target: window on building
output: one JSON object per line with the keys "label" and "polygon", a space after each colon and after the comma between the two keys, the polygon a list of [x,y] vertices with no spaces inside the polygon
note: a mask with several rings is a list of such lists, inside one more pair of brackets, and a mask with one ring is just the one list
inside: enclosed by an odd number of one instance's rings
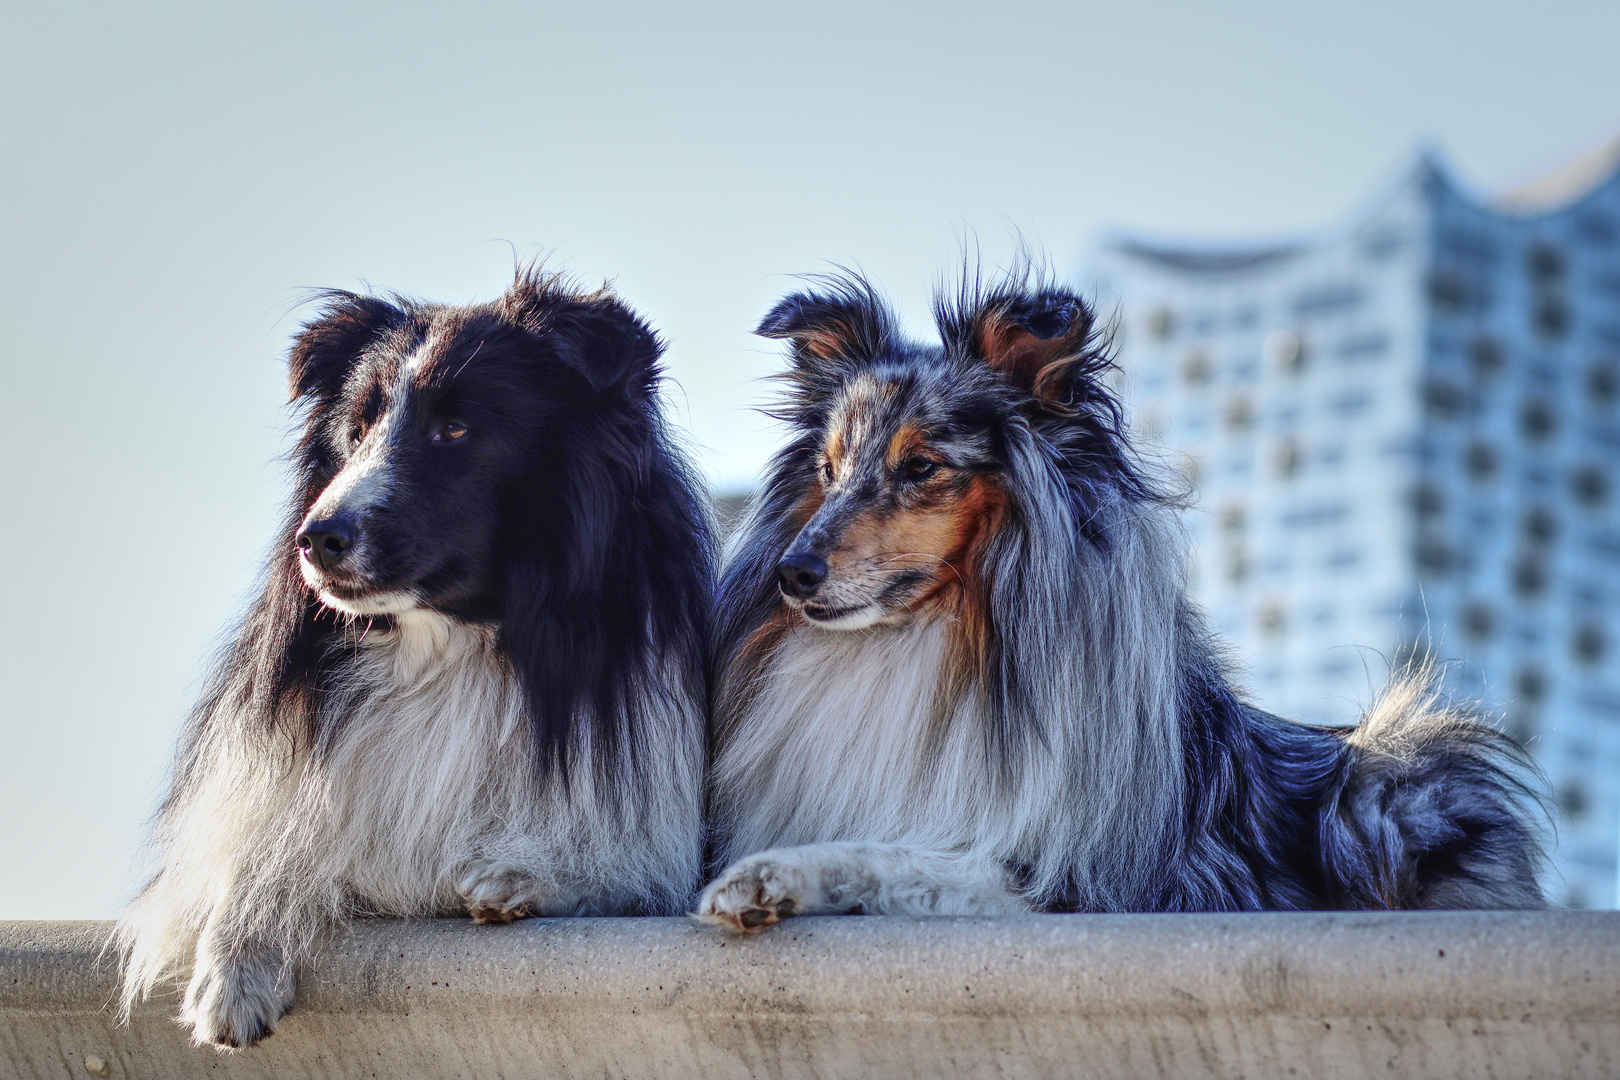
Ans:
{"label": "window on building", "polygon": [[1146,325],[1148,333],[1154,340],[1165,341],[1173,336],[1176,325],[1176,319],[1174,313],[1167,307],[1160,307],[1153,309],[1147,316]]}
{"label": "window on building", "polygon": [[1596,664],[1602,660],[1606,652],[1607,645],[1606,636],[1601,626],[1595,622],[1588,622],[1578,627],[1574,634],[1572,641],[1572,652],[1578,662],[1588,665]]}
{"label": "window on building", "polygon": [[1546,294],[1537,299],[1534,314],[1534,322],[1537,330],[1544,337],[1551,339],[1561,339],[1569,330],[1571,319],[1569,307],[1562,297],[1554,294]]}
{"label": "window on building", "polygon": [[1472,366],[1480,375],[1489,375],[1500,371],[1505,364],[1505,352],[1500,342],[1494,337],[1482,334],[1471,342],[1468,353]]}
{"label": "window on building", "polygon": [[1274,469],[1277,476],[1284,478],[1291,478],[1299,472],[1302,466],[1303,453],[1297,441],[1290,437],[1280,441],[1273,456]]}
{"label": "window on building", "polygon": [[1412,508],[1421,517],[1430,518],[1440,515],[1444,508],[1444,497],[1440,489],[1432,483],[1426,481],[1418,484],[1412,489],[1410,497]]}
{"label": "window on building", "polygon": [[1401,234],[1393,229],[1368,234],[1362,241],[1362,253],[1371,260],[1382,260],[1398,252],[1402,244]]}
{"label": "window on building", "polygon": [[1524,517],[1523,528],[1526,539],[1537,544],[1548,544],[1557,536],[1557,520],[1552,510],[1545,506],[1534,506],[1528,510]]}
{"label": "window on building", "polygon": [[1201,387],[1211,383],[1213,376],[1213,361],[1207,349],[1201,346],[1188,351],[1182,365],[1182,378],[1188,386]]}
{"label": "window on building", "polygon": [[1527,748],[1538,733],[1537,713],[1534,707],[1522,702],[1515,702],[1507,711],[1504,733],[1522,748]]}
{"label": "window on building", "polygon": [[1559,250],[1549,244],[1537,243],[1530,248],[1527,258],[1527,269],[1533,280],[1544,285],[1555,283],[1563,278],[1566,269],[1564,256]]}
{"label": "window on building", "polygon": [[1609,491],[1609,480],[1602,467],[1592,464],[1588,464],[1575,469],[1571,478],[1572,487],[1575,497],[1581,504],[1591,507],[1600,505],[1606,501]]}
{"label": "window on building", "polygon": [[1220,521],[1222,528],[1229,533],[1241,534],[1246,526],[1246,511],[1243,504],[1236,502],[1230,502],[1222,509]]}
{"label": "window on building", "polygon": [[1511,574],[1514,591],[1521,597],[1532,598],[1541,596],[1545,591],[1547,583],[1547,571],[1545,555],[1540,549],[1534,549],[1520,553],[1514,563]]}
{"label": "window on building", "polygon": [[1586,392],[1590,401],[1598,405],[1610,405],[1620,398],[1620,364],[1608,359],[1594,361],[1588,370],[1586,380]]}
{"label": "window on building", "polygon": [[1149,441],[1159,440],[1169,431],[1170,419],[1166,411],[1158,404],[1149,404],[1141,409],[1138,414],[1137,422],[1141,435]]}
{"label": "window on building", "polygon": [[1488,640],[1495,632],[1497,621],[1496,613],[1489,603],[1482,601],[1475,601],[1466,605],[1462,612],[1462,628],[1468,637],[1477,641]]}
{"label": "window on building", "polygon": [[1599,213],[1592,211],[1579,215],[1576,219],[1576,230],[1583,239],[1600,246],[1606,247],[1612,245],[1620,234],[1613,219]]}
{"label": "window on building", "polygon": [[1446,380],[1436,379],[1429,382],[1425,388],[1424,398],[1426,407],[1430,415],[1444,419],[1455,417],[1462,410],[1464,403],[1464,395],[1456,385]]}
{"label": "window on building", "polygon": [[1497,458],[1494,449],[1485,441],[1474,441],[1467,449],[1465,456],[1465,468],[1469,476],[1478,481],[1484,481],[1494,477],[1497,466]]}
{"label": "window on building", "polygon": [[1468,307],[1474,298],[1470,281],[1465,275],[1454,269],[1439,269],[1431,275],[1429,283],[1429,292],[1431,304],[1437,311],[1449,313],[1459,312]]}
{"label": "window on building", "polygon": [[1365,390],[1351,390],[1336,396],[1329,402],[1329,407],[1336,415],[1345,416],[1353,416],[1362,414],[1369,410],[1373,402],[1372,394]]}
{"label": "window on building", "polygon": [[1280,634],[1286,629],[1287,619],[1287,612],[1285,606],[1279,601],[1272,600],[1262,604],[1257,613],[1257,620],[1261,631],[1269,636],[1275,636]]}
{"label": "window on building", "polygon": [[1548,688],[1548,681],[1544,672],[1539,666],[1528,664],[1521,668],[1517,675],[1515,685],[1517,696],[1524,701],[1533,704],[1541,702],[1546,695]]}
{"label": "window on building", "polygon": [[1203,457],[1196,453],[1188,453],[1183,457],[1182,473],[1188,484],[1195,492],[1205,475],[1205,463]]}
{"label": "window on building", "polygon": [[1419,537],[1414,553],[1414,560],[1421,574],[1434,575],[1442,575],[1448,573],[1454,565],[1454,556],[1444,537],[1436,530],[1425,530]]}
{"label": "window on building", "polygon": [[1296,316],[1308,318],[1336,314],[1351,310],[1361,305],[1365,297],[1364,291],[1356,284],[1347,282],[1321,285],[1302,291],[1294,300],[1293,309]]}
{"label": "window on building", "polygon": [[1304,368],[1308,358],[1308,351],[1305,340],[1297,333],[1287,330],[1277,330],[1268,335],[1263,343],[1262,351],[1268,364],[1276,369],[1292,374],[1299,374]]}
{"label": "window on building", "polygon": [[1342,360],[1348,363],[1365,362],[1379,358],[1389,350],[1391,339],[1388,334],[1381,332],[1371,332],[1347,338],[1338,345],[1337,354]]}
{"label": "window on building", "polygon": [[1239,394],[1234,396],[1227,402],[1224,412],[1224,417],[1227,429],[1235,433],[1241,433],[1250,430],[1254,426],[1255,412],[1252,402],[1247,395]]}
{"label": "window on building", "polygon": [[1556,415],[1550,403],[1544,399],[1534,398],[1525,402],[1520,411],[1520,430],[1526,438],[1536,441],[1541,441],[1550,437],[1556,429]]}
{"label": "window on building", "polygon": [[1577,820],[1585,815],[1590,805],[1590,799],[1584,786],[1578,780],[1570,779],[1560,786],[1556,794],[1557,805],[1565,817],[1571,820]]}
{"label": "window on building", "polygon": [[1241,545],[1235,545],[1227,554],[1225,562],[1225,575],[1227,580],[1234,584],[1240,583],[1248,577],[1251,569],[1251,565]]}

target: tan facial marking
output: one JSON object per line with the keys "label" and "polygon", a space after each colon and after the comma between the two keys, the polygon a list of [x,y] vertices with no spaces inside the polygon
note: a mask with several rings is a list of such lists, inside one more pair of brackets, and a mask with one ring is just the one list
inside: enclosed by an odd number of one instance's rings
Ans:
{"label": "tan facial marking", "polygon": [[913,424],[906,424],[896,431],[890,441],[886,456],[886,463],[891,471],[898,469],[902,463],[918,455],[928,447],[924,432]]}
{"label": "tan facial marking", "polygon": [[999,485],[985,476],[976,476],[928,499],[922,506],[885,514],[874,510],[862,514],[845,529],[838,547],[828,559],[834,573],[869,571],[887,575],[909,571],[925,571],[930,579],[906,605],[915,611],[934,601],[960,596],[971,586],[984,543],[993,535],[1006,503]]}
{"label": "tan facial marking", "polygon": [[844,433],[841,427],[835,427],[827,438],[824,450],[826,459],[833,467],[836,473],[842,462],[845,445]]}

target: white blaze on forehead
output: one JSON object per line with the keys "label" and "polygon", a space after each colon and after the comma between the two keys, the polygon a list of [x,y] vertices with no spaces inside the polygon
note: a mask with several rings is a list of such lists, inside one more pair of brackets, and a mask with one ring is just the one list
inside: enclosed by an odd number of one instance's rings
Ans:
{"label": "white blaze on forehead", "polygon": [[441,331],[437,329],[431,329],[425,336],[414,352],[405,361],[401,368],[399,381],[396,387],[396,393],[402,395],[408,392],[416,376],[420,374],[429,362],[441,349],[445,343]]}
{"label": "white blaze on forehead", "polygon": [[377,421],[340,471],[312,506],[307,518],[315,521],[339,510],[361,513],[385,500],[392,488],[393,465],[391,452],[402,411],[400,405],[410,390],[415,374],[420,368],[430,350],[425,343],[401,368],[394,389]]}
{"label": "white blaze on forehead", "polygon": [[851,378],[830,416],[824,442],[829,446],[838,444],[840,458],[848,460],[856,453],[860,445],[869,437],[875,418],[877,400],[889,384],[881,384],[867,373]]}

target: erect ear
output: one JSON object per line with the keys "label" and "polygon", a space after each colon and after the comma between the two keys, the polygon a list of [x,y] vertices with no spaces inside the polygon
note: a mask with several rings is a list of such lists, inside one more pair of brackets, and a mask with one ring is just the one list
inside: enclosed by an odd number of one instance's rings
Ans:
{"label": "erect ear", "polygon": [[550,338],[561,359],[587,381],[594,390],[650,393],[658,374],[658,361],[664,347],[653,330],[606,288],[584,295],[572,293],[562,275],[546,275],[535,266],[523,269],[495,307],[502,317],[538,337]]}
{"label": "erect ear", "polygon": [[1095,315],[1081,297],[1061,290],[1043,290],[1036,293],[992,296],[973,314],[970,324],[970,349],[1018,388],[1042,403],[1060,407],[1069,404],[1077,380],[1100,372],[1108,364],[1094,337]]}
{"label": "erect ear", "polygon": [[817,366],[840,360],[871,357],[882,351],[892,334],[892,319],[886,307],[867,283],[858,279],[834,281],[826,293],[806,292],[790,295],[778,303],[757,327],[755,334],[774,339],[787,339],[792,342],[794,358],[800,367]]}
{"label": "erect ear", "polygon": [[340,290],[331,290],[323,294],[320,315],[305,324],[295,339],[289,357],[289,397],[294,401],[308,397],[326,400],[337,396],[349,371],[364,348],[381,333],[406,317],[400,309],[380,299]]}

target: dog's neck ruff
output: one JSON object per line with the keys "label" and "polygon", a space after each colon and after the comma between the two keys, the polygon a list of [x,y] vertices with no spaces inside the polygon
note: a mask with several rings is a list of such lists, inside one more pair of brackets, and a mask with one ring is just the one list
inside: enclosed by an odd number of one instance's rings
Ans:
{"label": "dog's neck ruff", "polygon": [[332,842],[323,849],[348,865],[329,867],[369,904],[387,912],[418,913],[427,895],[452,908],[449,877],[458,856],[470,854],[492,822],[521,820],[531,812],[531,739],[526,724],[521,689],[498,649],[493,628],[465,625],[424,610],[397,615],[392,628],[372,630],[349,660],[334,671],[335,685],[322,704],[322,728],[332,731],[328,742],[305,776],[322,789],[323,826],[333,836],[366,837],[364,849]]}
{"label": "dog's neck ruff", "polygon": [[840,631],[801,626],[780,641],[753,675],[756,689],[715,759],[716,789],[732,794],[719,809],[727,861],[771,847],[850,839],[915,844],[937,850],[976,850],[999,859],[1013,857],[1019,832],[1013,794],[991,780],[982,692],[971,684],[953,700],[945,698],[952,628],[947,619],[936,617],[858,631]]}

